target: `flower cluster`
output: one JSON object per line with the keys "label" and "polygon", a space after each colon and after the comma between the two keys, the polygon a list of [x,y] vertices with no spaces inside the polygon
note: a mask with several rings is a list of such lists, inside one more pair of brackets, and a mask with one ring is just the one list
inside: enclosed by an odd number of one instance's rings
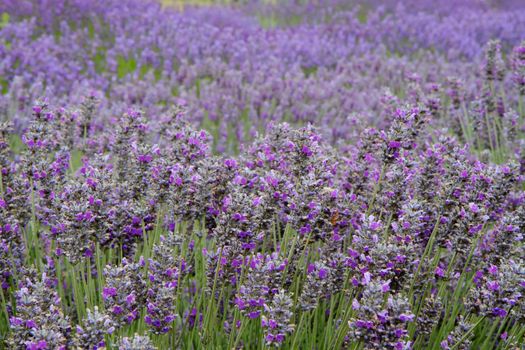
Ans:
{"label": "flower cluster", "polygon": [[161,241],[153,249],[153,257],[149,262],[149,280],[150,284],[147,292],[146,301],[147,314],[145,317],[145,321],[152,329],[154,333],[166,333],[171,329],[171,325],[176,317],[176,293],[178,285],[186,272],[187,267],[185,262],[177,257],[177,247],[180,252],[181,238],[171,233],[168,237],[161,237]]}
{"label": "flower cluster", "polygon": [[244,264],[246,264],[247,272],[245,279],[240,286],[235,299],[235,303],[238,309],[245,315],[250,318],[256,318],[260,316],[263,309],[272,298],[278,291],[279,286],[284,282],[283,277],[283,272],[287,266],[287,262],[279,257],[277,253],[273,253],[266,256],[261,254],[246,257]]}
{"label": "flower cluster", "polygon": [[77,326],[76,333],[75,345],[81,348],[92,350],[104,349],[106,345],[105,342],[105,335],[112,334],[115,328],[109,316],[100,312],[96,305],[93,310],[87,310],[87,317],[83,320],[82,325]]}
{"label": "flower cluster", "polygon": [[525,283],[523,279],[525,275],[525,268],[522,261],[515,261],[511,260],[499,266],[493,265],[489,266],[485,271],[481,270],[476,273],[475,278],[476,287],[472,289],[468,298],[467,304],[473,311],[487,316],[505,318],[511,311],[519,321],[524,319],[525,301]]}
{"label": "flower cluster", "polygon": [[65,349],[72,344],[72,333],[71,326],[68,319],[63,313],[61,307],[61,302],[57,292],[51,287],[49,279],[44,273],[41,278],[35,281],[29,278],[21,283],[20,287],[15,294],[17,308],[15,314],[9,319],[11,332],[7,341],[8,347],[19,349]]}
{"label": "flower cluster", "polygon": [[409,345],[407,342],[407,324],[415,319],[410,310],[410,306],[407,301],[399,297],[389,296],[388,289],[385,285],[378,282],[372,282],[365,287],[362,297],[359,300],[355,299],[352,305],[355,313],[353,317],[349,322],[350,330],[349,337],[364,342],[366,349],[375,349],[379,347],[390,349],[404,349]]}
{"label": "flower cluster", "polygon": [[123,258],[121,266],[106,266],[104,272],[106,280],[106,284],[102,291],[102,296],[105,308],[108,312],[112,321],[118,326],[131,323],[139,317],[141,309],[145,305],[146,283],[143,274],[143,264],[130,262]]}
{"label": "flower cluster", "polygon": [[142,336],[135,334],[133,338],[123,337],[118,344],[118,348],[124,350],[156,350],[157,348],[152,343],[150,339],[146,336]]}
{"label": "flower cluster", "polygon": [[266,330],[265,340],[267,345],[273,345],[278,346],[283,343],[285,337],[294,332],[294,325],[290,323],[293,315],[292,309],[293,307],[293,302],[290,296],[286,294],[284,290],[280,290],[277,294],[274,295],[270,305],[265,305],[265,311],[262,317],[262,325]]}

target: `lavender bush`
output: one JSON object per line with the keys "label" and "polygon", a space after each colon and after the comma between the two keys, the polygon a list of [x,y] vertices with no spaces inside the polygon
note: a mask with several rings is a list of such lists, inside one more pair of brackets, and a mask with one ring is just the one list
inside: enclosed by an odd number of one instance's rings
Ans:
{"label": "lavender bush", "polygon": [[520,349],[525,342],[525,196],[523,178],[525,171],[525,12],[519,2],[456,0],[452,11],[449,2],[411,1],[246,2],[229,6],[187,7],[182,13],[148,0],[32,0],[20,1],[0,0],[0,286],[0,349],[413,349]]}

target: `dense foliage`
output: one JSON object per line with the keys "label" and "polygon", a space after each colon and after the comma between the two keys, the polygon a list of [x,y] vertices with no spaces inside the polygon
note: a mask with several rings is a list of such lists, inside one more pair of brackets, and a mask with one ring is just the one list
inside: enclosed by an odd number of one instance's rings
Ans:
{"label": "dense foliage", "polygon": [[0,349],[269,349],[520,349],[525,342],[525,195],[523,182],[525,171],[525,9],[512,1],[492,3],[470,0],[443,1],[357,2],[341,1],[268,4],[257,2],[234,6],[187,8],[182,13],[145,0],[0,0],[0,201]]}

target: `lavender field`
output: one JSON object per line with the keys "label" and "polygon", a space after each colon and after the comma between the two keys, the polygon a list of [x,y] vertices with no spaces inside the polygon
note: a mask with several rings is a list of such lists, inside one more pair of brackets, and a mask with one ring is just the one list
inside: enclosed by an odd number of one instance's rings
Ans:
{"label": "lavender field", "polygon": [[524,350],[525,342],[525,0],[257,0],[199,4],[146,0],[0,0],[0,349],[55,350],[271,349],[428,350],[493,349]]}

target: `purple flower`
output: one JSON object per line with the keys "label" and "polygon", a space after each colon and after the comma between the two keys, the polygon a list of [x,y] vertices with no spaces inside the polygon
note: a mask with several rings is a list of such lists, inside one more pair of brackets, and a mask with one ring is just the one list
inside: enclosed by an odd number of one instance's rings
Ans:
{"label": "purple flower", "polygon": [[478,213],[479,211],[479,207],[474,203],[469,203],[469,207],[472,212],[474,213]]}
{"label": "purple flower", "polygon": [[493,291],[497,291],[501,288],[500,287],[497,281],[488,281],[487,284],[487,286],[489,290],[495,292]]}
{"label": "purple flower", "polygon": [[28,344],[27,349],[30,350],[43,350],[47,349],[47,342],[44,340],[40,340],[39,342],[33,343]]}
{"label": "purple flower", "polygon": [[113,296],[116,296],[117,292],[117,289],[115,288],[103,288],[103,298],[106,299]]}
{"label": "purple flower", "polygon": [[119,306],[117,305],[112,308],[112,313],[116,315],[120,315],[123,311],[123,309]]}
{"label": "purple flower", "polygon": [[301,152],[308,157],[312,156],[313,154],[313,153],[309,147],[305,145],[303,145],[301,149]]}
{"label": "purple flower", "polygon": [[400,313],[399,318],[402,322],[409,322],[413,321],[413,320],[415,316],[412,314],[401,314]]}
{"label": "purple flower", "polygon": [[368,285],[370,283],[372,276],[370,273],[371,272],[366,271],[368,272],[364,272],[362,282],[363,285]]}
{"label": "purple flower", "polygon": [[135,295],[133,294],[131,294],[126,297],[126,302],[128,305],[129,306],[135,303],[136,299]]}
{"label": "purple flower", "polygon": [[488,270],[491,275],[496,276],[498,275],[498,267],[494,265],[491,265]]}
{"label": "purple flower", "polygon": [[236,169],[238,165],[235,159],[226,159],[224,162],[225,167],[232,169]]}
{"label": "purple flower", "polygon": [[501,308],[497,307],[492,310],[493,315],[500,318],[505,318],[507,315],[507,311]]}
{"label": "purple flower", "polygon": [[396,149],[401,147],[401,142],[393,140],[388,142],[388,146],[391,148]]}
{"label": "purple flower", "polygon": [[442,268],[438,266],[438,268],[437,266],[434,272],[435,275],[442,278],[445,277],[445,270]]}
{"label": "purple flower", "polygon": [[383,293],[385,293],[389,291],[390,291],[390,285],[391,281],[390,280],[386,282],[381,285],[381,289]]}
{"label": "purple flower", "polygon": [[254,319],[259,317],[261,312],[259,311],[252,311],[251,313],[250,311],[247,315],[249,318]]}

